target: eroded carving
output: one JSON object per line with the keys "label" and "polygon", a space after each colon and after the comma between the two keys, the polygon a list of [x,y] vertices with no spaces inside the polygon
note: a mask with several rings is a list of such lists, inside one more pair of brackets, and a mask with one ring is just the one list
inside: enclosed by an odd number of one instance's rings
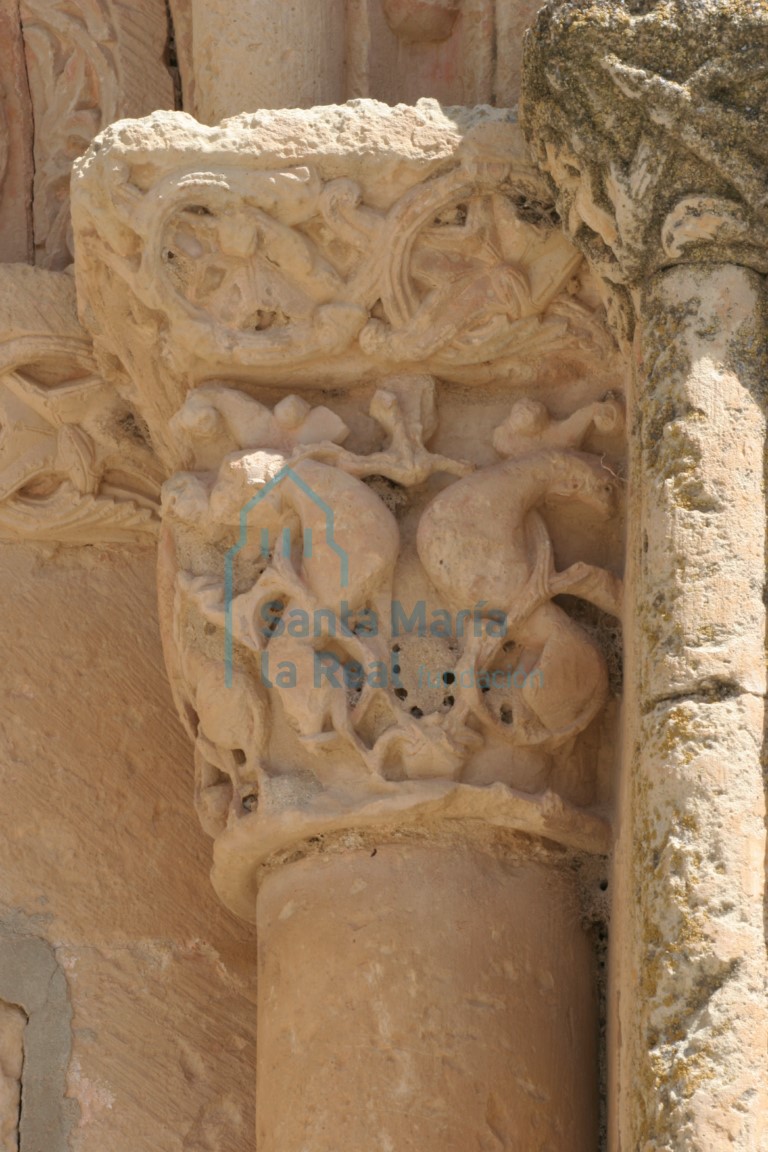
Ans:
{"label": "eroded carving", "polygon": [[[567,592],[616,617],[620,609],[620,581],[604,568],[577,561],[558,572],[542,510],[548,501],[574,502],[603,520],[616,512],[616,478],[600,456],[580,450],[591,431],[616,437],[624,426],[621,406],[612,397],[584,407],[565,420],[553,420],[543,403],[519,400],[492,437],[501,463],[480,469],[427,448],[438,424],[432,378],[403,376],[389,379],[373,394],[369,409],[385,441],[380,449],[358,454],[342,445],[349,430],[331,411],[288,396],[273,409],[219,385],[193,391],[172,423],[184,456],[198,471],[177,474],[164,487],[163,597],[167,655],[178,706],[196,745],[198,807],[207,830],[219,834],[234,813],[254,810],[278,780],[314,779],[316,787],[372,798],[392,795],[407,782],[497,781],[531,794],[547,788],[551,755],[585,729],[603,708],[609,691],[604,657],[591,637],[552,598]],[[405,547],[400,527],[404,504],[413,508],[418,526]],[[402,573],[404,562],[421,562],[421,578]]]}
{"label": "eroded carving", "polygon": [[682,261],[734,261],[766,271],[765,134],[763,120],[766,105],[765,24],[761,16],[724,21],[718,8],[680,5],[674,11],[654,2],[639,12],[567,4],[543,11],[530,41],[521,107],[529,141],[557,190],[558,209],[573,238],[608,281],[634,285],[660,267]]}
{"label": "eroded carving", "polygon": [[[457,707],[452,716],[463,722],[470,716],[484,726],[508,726],[507,739],[514,745],[556,748],[584,729],[605,705],[608,689],[605,661],[592,640],[551,599],[564,592],[584,598],[617,618],[620,614],[620,583],[614,574],[579,561],[560,573],[555,568],[551,539],[538,511],[545,501],[556,499],[580,502],[605,519],[615,510],[615,477],[600,458],[576,451],[593,423],[608,434],[622,430],[622,411],[614,400],[579,409],[569,420],[553,421],[541,402],[519,401],[494,436],[494,448],[506,459],[451,486],[428,506],[418,528],[419,557],[444,601],[457,615],[463,605],[484,600],[504,615],[504,629],[467,637],[456,672]],[[521,680],[510,674],[507,693],[497,695],[487,689],[488,672],[522,669],[527,673]]]}
{"label": "eroded carving", "polygon": [[562,292],[578,268],[579,256],[563,247],[559,233],[549,230],[541,217],[535,226],[523,220],[512,198],[496,189],[494,175],[481,169],[471,174],[459,171],[419,189],[394,208],[385,239],[389,258],[381,286],[381,305],[388,322],[371,318],[360,335],[363,351],[393,361],[430,362],[440,369],[477,362],[479,357],[492,361],[512,350],[521,358],[533,347],[543,354],[548,343],[561,344],[570,318],[587,336],[588,316]]}
{"label": "eroded carving", "polygon": [[[594,638],[604,619],[618,613],[619,587],[604,527],[617,510],[615,464],[621,456],[621,406],[607,394],[617,380],[598,295],[580,256],[558,230],[551,202],[509,115],[485,109],[444,113],[432,101],[405,109],[358,102],[341,108],[255,113],[209,129],[177,113],[112,126],[76,166],[73,195],[79,301],[103,374],[140,415],[164,472],[159,586],[164,647],[175,701],[195,747],[197,806],[204,826],[216,838],[214,883],[228,907],[250,918],[255,871],[305,839],[350,829],[469,819],[545,837],[577,850],[604,851],[608,835],[595,763],[610,688],[604,653]],[[548,402],[503,400],[524,381]]]}
{"label": "eroded carving", "polygon": [[[463,381],[485,380],[495,369],[523,376],[533,363],[563,352],[576,362],[610,345],[595,313],[594,294],[584,290],[580,257],[554,227],[543,184],[528,163],[516,126],[490,110],[477,111],[459,135],[433,103],[424,101],[415,110],[362,104],[339,109],[331,138],[327,112],[279,113],[234,119],[213,130],[169,114],[109,130],[77,170],[74,211],[79,240],[78,276],[97,350],[116,352],[160,452],[171,466],[179,466],[167,423],[183,402],[189,384],[238,371],[263,382],[312,381],[319,370],[351,383],[374,366],[435,372]],[[388,158],[339,156],[338,139],[382,132],[388,137]],[[315,124],[316,139],[299,162],[284,141],[298,115]],[[426,142],[414,152],[413,136]]]}
{"label": "eroded carving", "polygon": [[[34,230],[38,264],[48,268],[64,268],[72,259],[69,190],[72,162],[84,153],[98,132],[121,116],[172,105],[172,84],[161,60],[164,31],[164,6],[156,0],[142,0],[129,6],[113,4],[112,0],[81,0],[74,6],[66,0],[22,0],[20,8],[34,119]],[[152,53],[153,32],[160,49]]]}
{"label": "eroded carving", "polygon": [[32,153],[33,125],[18,3],[5,1],[0,7],[0,260],[4,262],[28,261],[32,255],[31,216],[31,195],[33,174]]}
{"label": "eroded carving", "polygon": [[22,266],[4,269],[0,285],[0,538],[45,540],[72,543],[149,540],[156,530],[159,475],[156,462],[133,415],[99,376],[88,338],[76,322],[73,280],[67,275],[45,273]]}
{"label": "eroded carving", "polygon": [[[35,121],[35,237],[46,267],[63,267],[69,262],[71,245],[69,234],[69,180],[72,162],[85,151],[100,129],[118,116],[119,93],[116,81],[115,32],[106,0],[94,0],[75,15],[67,2],[24,0],[22,10],[25,44],[29,68],[36,81],[32,90]],[[55,59],[59,66],[50,66]]]}

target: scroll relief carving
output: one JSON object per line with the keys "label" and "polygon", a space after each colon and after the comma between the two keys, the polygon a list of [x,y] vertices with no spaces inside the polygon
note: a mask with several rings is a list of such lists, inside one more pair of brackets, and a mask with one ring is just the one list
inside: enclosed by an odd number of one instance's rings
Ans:
{"label": "scroll relief carving", "polygon": [[0,539],[82,543],[132,542],[152,539],[156,532],[160,476],[154,455],[149,449],[134,415],[100,376],[93,357],[91,343],[76,320],[73,279],[66,274],[48,273],[25,266],[5,266],[0,277]]}
{"label": "scroll relief carving", "polygon": [[609,283],[637,285],[659,268],[681,262],[718,260],[745,264],[765,273],[767,244],[765,111],[768,92],[764,62],[768,43],[763,17],[723,22],[718,11],[652,3],[639,14],[595,9],[587,14],[574,6],[542,12],[530,42],[521,108],[531,149],[556,186],[558,211],[571,236]]}
{"label": "scroll relief carving", "polygon": [[20,11],[34,119],[34,229],[38,263],[47,268],[65,268],[72,260],[69,190],[72,162],[84,153],[99,131],[125,114],[137,115],[154,108],[173,105],[172,80],[161,58],[166,34],[166,14],[162,0],[140,0],[127,6],[106,0],[21,0]]}
{"label": "scroll relief carving", "polygon": [[329,796],[335,813],[348,804],[427,802],[455,785],[501,784],[509,796],[526,797],[516,817],[520,826],[541,830],[547,805],[557,811],[548,833],[569,843],[602,844],[605,827],[557,798],[551,790],[554,758],[600,714],[609,693],[605,659],[592,637],[553,600],[565,593],[618,617],[621,591],[617,575],[584,561],[558,568],[543,511],[550,503],[578,507],[596,527],[616,513],[616,477],[603,456],[582,449],[587,436],[618,437],[624,410],[611,396],[556,421],[542,402],[519,399],[491,438],[499,463],[479,468],[428,449],[437,426],[434,381],[426,375],[384,379],[369,403],[383,446],[362,454],[343,446],[349,429],[331,410],[289,395],[271,409],[242,393],[214,384],[192,392],[173,421],[173,431],[194,470],[177,474],[164,485],[161,599],[167,658],[177,704],[195,744],[197,805],[205,828],[215,836],[249,818],[267,823],[262,852],[272,844],[268,827],[276,796],[297,788],[318,820]]}
{"label": "scroll relief carving", "polygon": [[69,181],[72,162],[83,153],[99,130],[119,115],[118,69],[115,55],[116,35],[106,0],[86,3],[76,15],[68,3],[33,0],[23,0],[22,11],[25,43],[29,70],[34,80],[33,93],[36,141],[35,162],[35,234],[44,264],[60,268],[70,261]]}
{"label": "scroll relief carving", "polygon": [[[581,282],[581,257],[553,226],[545,187],[527,161],[517,127],[490,110],[479,110],[464,136],[430,148],[430,133],[449,124],[438,107],[428,100],[414,109],[386,109],[369,101],[335,110],[334,137],[365,132],[387,134],[390,157],[340,160],[328,141],[328,126],[317,124],[318,151],[298,161],[276,163],[276,132],[296,133],[294,118],[302,114],[302,135],[310,136],[306,121],[323,112],[266,114],[227,121],[218,129],[206,129],[184,116],[157,115],[137,124],[113,126],[77,168],[74,211],[78,240],[78,278],[96,348],[118,356],[162,457],[177,466],[167,424],[192,384],[231,374],[270,384],[315,382],[319,375],[351,384],[372,371],[430,371],[461,382],[487,381],[502,371],[519,379],[556,353],[578,362],[613,350],[596,310],[594,291]],[[423,155],[411,142],[424,137]]]}

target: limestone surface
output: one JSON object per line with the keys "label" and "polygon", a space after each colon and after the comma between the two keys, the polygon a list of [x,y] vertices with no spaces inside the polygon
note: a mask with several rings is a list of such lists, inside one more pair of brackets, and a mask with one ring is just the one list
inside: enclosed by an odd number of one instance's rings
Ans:
{"label": "limestone surface", "polygon": [[[257,1138],[259,1152],[497,1152],[762,1152],[768,1141],[768,959],[765,934],[765,547],[768,6],[764,0],[551,0],[537,16],[530,0],[0,0],[0,573],[6,633],[0,680],[0,1152],[241,1152]],[[522,34],[528,24],[519,125]]]}
{"label": "limestone surface", "polygon": [[32,256],[32,213],[33,147],[32,112],[18,0],[4,0],[0,5],[0,73],[3,78],[0,93],[0,259],[5,262],[26,261]]}
{"label": "limestone surface", "polygon": [[[164,650],[175,703],[194,750],[196,807],[214,844],[213,886],[230,911],[261,926],[259,1141],[268,1149],[411,1144],[421,1129],[390,1126],[364,1093],[392,1096],[384,1071],[328,1097],[346,1061],[348,1026],[299,964],[299,953],[315,967],[321,943],[313,924],[330,920],[329,947],[346,938],[342,885],[357,883],[355,860],[381,858],[381,905],[369,958],[381,967],[402,1022],[383,1032],[385,1065],[425,999],[435,1047],[459,1070],[430,1081],[428,1053],[398,1090],[402,1102],[421,1095],[456,1149],[519,1138],[569,1150],[593,1145],[596,1127],[596,958],[590,929],[579,930],[581,878],[608,851],[620,660],[623,405],[621,376],[597,284],[558,228],[551,200],[511,113],[356,101],[344,106],[252,113],[207,128],[181,113],[120,122],[102,134],[76,168],[73,201],[78,302],[98,364],[140,423],[164,479],[158,579]],[[477,971],[461,945],[453,951],[423,919],[415,930],[422,973],[391,960],[406,929],[398,911],[411,843],[425,903],[445,900],[497,922],[490,890],[507,893],[522,919],[541,902],[549,910],[497,941]],[[269,898],[299,867],[312,896],[293,936],[273,923],[291,916],[292,900],[272,915]],[[410,6],[388,6],[389,21],[407,37],[450,34]],[[564,962],[550,973],[552,998],[536,998],[528,953],[538,947]],[[362,1003],[367,976],[353,994],[350,947],[344,946],[332,971],[343,1002]],[[327,1010],[341,1031],[327,1037],[317,1089],[296,1053],[315,1053]],[[289,970],[304,990],[292,1009],[276,974]],[[507,1036],[509,1021],[532,996],[532,1024]],[[364,1016],[354,1048],[376,1048],[375,1023]],[[473,1051],[481,1019],[494,1035],[479,1066]],[[498,980],[479,1009],[470,985],[492,979]],[[554,1023],[564,1014],[571,1022],[566,1058]],[[327,891],[341,918],[330,919],[314,892]],[[519,864],[509,874],[492,866],[508,850]],[[520,988],[508,987],[506,961],[521,966]],[[466,1003],[461,1025],[451,1025],[449,1004]],[[300,1102],[286,1087],[303,1084]]]}
{"label": "limestone surface", "polygon": [[[207,130],[181,114],[119,124],[102,136],[78,167],[74,195],[79,302],[101,362],[135,406],[169,478],[164,487],[160,582],[165,648],[177,707],[195,744],[197,804],[206,828],[218,837],[216,885],[234,909],[251,918],[253,868],[277,850],[343,823],[438,807],[444,798],[477,812],[471,789],[498,782],[509,790],[499,819],[533,831],[545,824],[564,844],[600,851],[605,837],[601,811],[579,812],[604,797],[598,775],[573,742],[602,719],[611,693],[606,657],[594,635],[554,601],[559,595],[617,628],[622,589],[616,569],[598,558],[619,524],[618,472],[624,421],[608,338],[591,282],[580,279],[580,258],[558,233],[512,116],[483,109],[446,114],[430,101],[412,109],[360,102],[345,107],[252,115]],[[342,409],[289,393],[268,407],[269,389],[303,386],[308,396],[332,382],[346,394]],[[478,417],[460,428],[450,384],[471,389]],[[512,376],[544,388],[538,397],[505,401]],[[608,353],[603,370],[587,375],[583,363],[601,347]],[[443,450],[437,436],[464,442],[464,452]],[[301,133],[302,153],[287,142]]]}
{"label": "limestone surface", "polygon": [[114,125],[78,165],[73,185],[78,291],[82,319],[94,338],[96,355],[128,402],[137,404],[157,452],[174,468],[182,462],[168,429],[190,386],[235,374],[250,386],[335,387],[370,381],[377,373],[426,372],[466,385],[536,376],[540,365],[611,358],[614,348],[603,326],[593,281],[581,279],[581,258],[553,226],[547,187],[532,166],[512,114],[486,109],[444,111],[429,100],[411,108],[358,101],[338,108],[255,113],[207,129],[182,113]]}
{"label": "limestone surface", "polygon": [[0,265],[0,540],[13,541],[24,539],[74,544],[151,541],[156,533],[161,471],[130,409],[103,380],[95,362],[91,341],[77,320],[74,277],[21,265]]}
{"label": "limestone surface", "polygon": [[633,611],[628,617],[627,707],[616,857],[611,1056],[615,1089],[610,1126],[612,1146],[650,1149],[755,1149],[765,1145],[766,1016],[764,723],[765,697],[765,223],[764,53],[768,35],[766,4],[686,3],[671,4],[549,4],[529,41],[523,110],[529,138],[554,187],[565,227],[609,287],[609,313],[631,364],[628,574]]}
{"label": "limestone surface", "polygon": [[549,859],[532,860],[513,848],[487,855],[452,846],[400,844],[288,864],[266,882],[260,900],[259,1079],[273,1090],[264,1092],[258,1106],[257,1143],[262,1152],[299,1152],[309,1146],[321,1152],[360,1147],[373,1140],[380,1148],[417,1149],[435,1141],[448,1152],[476,1152],[495,1147],[547,1148],[593,1152],[597,1142],[594,957],[587,934],[575,923],[564,940],[559,925],[571,921],[575,879]]}
{"label": "limestone surface", "polygon": [[[256,1022],[255,933],[224,910],[209,884],[209,849],[189,801],[192,780],[186,737],[176,720],[163,667],[155,606],[154,555],[147,548],[132,554],[123,545],[60,549],[4,544],[0,558],[2,601],[16,605],[3,630],[8,658],[0,671],[0,743],[4,828],[0,844],[0,1000],[23,1005],[32,1020],[47,1001],[36,1052],[27,1047],[24,1090],[30,1139],[47,1152],[151,1149],[166,1152],[215,1146],[226,1152],[239,1152],[252,1141]],[[51,976],[58,971],[63,998],[51,997]],[[62,1034],[71,1055],[59,1058]],[[29,958],[47,952],[46,966]]]}
{"label": "limestone surface", "polygon": [[423,97],[433,97],[445,105],[489,104],[511,108],[518,100],[524,30],[534,20],[538,0],[326,0],[271,4],[264,0],[235,5],[221,0],[170,0],[184,109],[206,124],[260,108],[306,108],[368,97],[392,104],[414,104]]}
{"label": "limestone surface", "polygon": [[167,38],[166,12],[163,0],[133,0],[129,5],[115,0],[80,0],[74,5],[65,0],[21,0],[18,8],[34,132],[34,178],[33,195],[35,262],[49,268],[62,268],[71,263],[69,183],[72,162],[84,152],[97,132],[121,116],[145,114],[157,108],[174,108],[173,80],[163,60]]}

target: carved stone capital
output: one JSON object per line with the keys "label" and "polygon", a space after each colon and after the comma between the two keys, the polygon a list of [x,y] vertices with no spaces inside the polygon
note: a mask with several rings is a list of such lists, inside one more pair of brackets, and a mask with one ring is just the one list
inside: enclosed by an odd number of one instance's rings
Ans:
{"label": "carved stone capital", "polygon": [[[523,834],[573,852],[605,852],[610,832],[599,805],[594,756],[578,741],[598,728],[610,696],[608,664],[597,635],[617,628],[621,584],[600,541],[618,513],[617,462],[622,456],[623,413],[595,286],[579,253],[554,225],[550,200],[511,115],[486,109],[443,111],[430,101],[408,109],[357,101],[344,107],[254,114],[209,129],[178,113],[119,123],[103,134],[77,168],[73,199],[79,302],[103,371],[144,420],[163,471],[160,606],[166,658],[176,704],[195,747],[197,807],[205,829],[216,838],[214,884],[229,908],[250,919],[258,881],[270,865],[344,838],[450,835],[451,826],[508,837]],[[479,384],[491,389],[471,437],[456,398],[469,402]],[[532,380],[547,381],[554,408],[539,395],[506,393]],[[564,362],[578,394],[556,400]],[[575,510],[579,529],[568,535],[567,516]],[[584,367],[602,351],[601,369]]]}
{"label": "carved stone capital", "polygon": [[434,382],[429,376],[385,378],[370,399],[369,448],[346,447],[350,429],[330,410],[289,395],[271,409],[239,392],[214,385],[193,391],[172,423],[191,448],[193,470],[173,477],[164,487],[160,601],[167,661],[179,710],[195,743],[197,805],[203,824],[217,839],[214,882],[225,903],[245,917],[252,911],[259,869],[324,838],[417,833],[446,822],[523,831],[580,851],[605,851],[608,828],[589,808],[595,781],[580,779],[573,742],[601,713],[610,693],[605,660],[592,636],[553,602],[564,592],[615,618],[620,612],[620,582],[606,569],[578,561],[560,571],[541,511],[549,499],[578,507],[597,523],[616,514],[616,480],[603,455],[583,452],[583,442],[597,435],[615,450],[623,425],[623,409],[611,398],[554,421],[542,403],[520,399],[490,437],[499,462],[482,467],[428,449],[438,425]]}
{"label": "carved stone capital", "polygon": [[767,161],[768,87],[765,60],[768,49],[768,13],[763,5],[734,5],[718,0],[631,4],[606,0],[567,0],[546,6],[528,37],[521,111],[529,143],[556,192],[557,208],[567,232],[606,280],[633,287],[658,269],[686,262],[730,262],[768,271]]}

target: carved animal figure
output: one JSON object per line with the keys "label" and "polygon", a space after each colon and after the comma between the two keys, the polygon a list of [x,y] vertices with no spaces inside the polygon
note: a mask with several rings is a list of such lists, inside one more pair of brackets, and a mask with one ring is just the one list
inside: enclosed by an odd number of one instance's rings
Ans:
{"label": "carved animal figure", "polygon": [[222,830],[233,804],[256,805],[263,775],[270,728],[269,706],[263,691],[255,681],[239,671],[233,671],[231,684],[226,683],[225,671],[220,662],[198,661],[197,675],[191,685],[197,717],[195,748],[195,802],[202,825],[213,837]]}
{"label": "carved animal figure", "polygon": [[247,516],[249,530],[256,534],[266,531],[273,546],[273,567],[279,566],[279,573],[273,577],[268,574],[254,586],[272,596],[271,582],[291,585],[291,575],[302,583],[284,588],[309,600],[312,607],[337,609],[344,600],[352,613],[370,604],[389,583],[400,543],[396,520],[368,485],[338,469],[310,459],[292,460],[277,452],[248,452],[231,457],[224,463],[210,497],[210,510],[216,521],[240,526],[242,511],[251,503],[252,507]]}
{"label": "carved animal figure", "polygon": [[349,430],[341,419],[324,406],[312,407],[297,395],[289,395],[278,402],[272,410],[250,397],[236,390],[219,385],[205,385],[196,389],[188,395],[184,404],[169,423],[184,456],[199,470],[217,469],[223,457],[237,450],[246,448],[277,449],[288,453],[295,447],[327,441],[334,443],[344,440]]}
{"label": "carved animal figure", "polygon": [[[385,757],[398,742],[417,739],[418,723],[392,707],[393,727],[369,749],[355,729],[373,701],[388,694],[366,682],[359,694],[325,676],[317,684],[313,666],[319,650],[330,646],[326,634],[299,637],[284,632],[271,636],[265,625],[277,603],[288,620],[297,608],[309,619],[338,619],[343,603],[348,616],[371,608],[382,626],[380,635],[364,637],[336,632],[335,650],[342,660],[353,660],[367,668],[387,666],[390,655],[385,634],[389,625],[392,575],[399,547],[398,525],[385,505],[359,478],[380,474],[404,484],[418,484],[435,471],[467,472],[471,465],[431,454],[424,445],[437,425],[432,378],[420,376],[390,379],[372,398],[371,411],[389,440],[383,450],[362,457],[339,446],[348,429],[326,408],[311,408],[297,396],[286,397],[271,411],[254,400],[219,386],[205,386],[190,395],[173,423],[182,453],[203,468],[229,451],[214,480],[186,473],[165,486],[165,513],[198,526],[206,521],[239,528],[245,507],[251,555],[266,540],[269,553],[264,569],[248,591],[235,597],[230,610],[233,636],[267,656],[270,672],[290,664],[303,688],[288,688],[277,675],[270,686],[281,697],[284,713],[304,742],[331,747],[341,739],[357,749],[372,776],[381,773]],[[193,597],[208,619],[222,626],[225,612],[221,584],[200,577],[189,581]]]}
{"label": "carved animal figure", "polygon": [[[311,623],[310,632],[318,631],[315,622],[341,618],[343,603],[349,616],[371,608],[379,620],[388,621],[392,577],[399,547],[399,530],[390,511],[368,486],[343,471],[311,459],[292,459],[279,452],[251,452],[233,455],[224,463],[210,496],[210,511],[217,523],[239,524],[243,507],[256,500],[248,519],[249,531],[257,538],[266,532],[271,546],[270,563],[251,589],[233,600],[232,613],[236,634],[258,650],[270,646],[270,659],[290,661],[301,677],[301,685],[282,689],[279,682],[272,685],[281,696],[286,716],[305,742],[327,742],[339,735],[355,747],[368,763],[368,751],[353,729],[346,686],[326,680],[316,688],[313,667],[316,652],[329,646],[323,634],[271,640],[266,627],[270,604],[280,603],[286,616],[299,609]],[[343,655],[367,667],[373,660],[385,661],[388,654],[384,637],[372,637],[364,642],[352,633],[338,639]]]}
{"label": "carved animal figure", "polygon": [[607,694],[607,676],[603,657],[584,631],[550,600],[558,592],[572,592],[616,612],[618,582],[609,572],[580,563],[559,574],[555,572],[549,535],[536,509],[550,499],[578,500],[601,517],[609,517],[615,506],[614,478],[595,456],[556,448],[544,448],[538,452],[489,467],[446,488],[426,508],[418,528],[417,545],[420,559],[442,599],[456,611],[482,601],[507,615],[507,636],[490,642],[487,637],[467,643],[462,662],[470,667],[470,676],[457,676],[457,719],[463,720],[470,711],[485,725],[494,722],[479,695],[476,669],[491,662],[504,642],[511,640],[522,650],[519,665],[527,674],[514,695],[509,737],[513,743],[554,748],[585,727],[602,707]]}

